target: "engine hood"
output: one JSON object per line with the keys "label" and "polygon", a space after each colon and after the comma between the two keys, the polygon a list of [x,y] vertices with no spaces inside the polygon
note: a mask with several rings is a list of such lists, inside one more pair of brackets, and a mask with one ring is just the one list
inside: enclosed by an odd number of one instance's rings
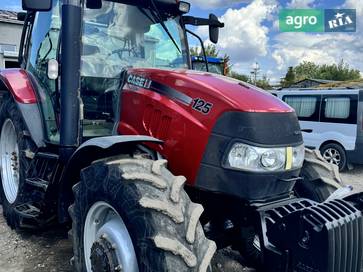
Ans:
{"label": "engine hood", "polygon": [[[300,140],[290,142],[290,138],[299,137],[296,132],[300,132],[296,115],[290,107],[274,96],[266,92],[248,84],[222,76],[208,73],[186,70],[136,69],[129,69],[125,84],[121,93],[120,122],[118,128],[119,134],[128,135],[147,135],[161,140],[165,143],[155,149],[169,161],[169,169],[176,175],[186,175],[189,185],[194,183],[203,158],[205,151],[216,160],[223,155],[231,139],[241,139],[264,145],[286,145]],[[210,140],[212,149],[205,149]],[[213,142],[214,136],[223,141]],[[274,134],[274,137],[270,137],[270,133]],[[223,179],[223,173],[219,179]],[[228,177],[225,181],[229,181]]]}
{"label": "engine hood", "polygon": [[192,100],[199,98],[213,102],[224,103],[225,110],[233,110],[251,112],[292,112],[293,109],[271,94],[250,84],[227,77],[215,74],[190,70],[135,69],[129,69],[129,75],[128,82],[141,87],[150,87],[151,82],[159,86],[163,86],[179,98],[186,104],[192,103]]}

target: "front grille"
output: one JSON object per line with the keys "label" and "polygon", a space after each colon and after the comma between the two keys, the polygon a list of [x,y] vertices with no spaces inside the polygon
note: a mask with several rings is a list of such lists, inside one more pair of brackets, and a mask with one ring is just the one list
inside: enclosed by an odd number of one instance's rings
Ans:
{"label": "front grille", "polygon": [[303,272],[307,271],[316,272],[359,272],[361,268],[361,264],[363,249],[363,224],[362,213],[358,210],[350,203],[344,200],[339,199],[318,204],[309,200],[296,199],[296,200],[284,205],[267,210],[262,211],[263,218],[267,231],[266,233],[269,245],[280,252],[289,260],[285,271],[290,271]]}

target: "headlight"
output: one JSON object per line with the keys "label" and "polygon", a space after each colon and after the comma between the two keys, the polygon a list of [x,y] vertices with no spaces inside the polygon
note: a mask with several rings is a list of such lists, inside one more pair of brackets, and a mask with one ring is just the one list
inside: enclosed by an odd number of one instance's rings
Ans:
{"label": "headlight", "polygon": [[243,170],[261,172],[281,171],[299,168],[301,167],[304,159],[304,147],[303,145],[296,147],[267,148],[262,148],[241,143],[235,143],[230,150],[226,159],[225,166],[232,168]]}

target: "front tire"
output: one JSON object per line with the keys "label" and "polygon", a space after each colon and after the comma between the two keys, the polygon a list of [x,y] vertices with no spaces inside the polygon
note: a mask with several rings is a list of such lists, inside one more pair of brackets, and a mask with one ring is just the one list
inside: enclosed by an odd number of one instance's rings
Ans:
{"label": "front tire", "polygon": [[[133,272],[138,271],[206,271],[208,267],[216,249],[215,243],[205,238],[199,219],[203,209],[201,205],[192,203],[182,188],[186,178],[173,176],[166,168],[164,160],[154,161],[143,159],[117,159],[113,158],[96,162],[81,172],[81,181],[74,186],[75,202],[69,209],[73,221],[72,228],[74,255],[74,263],[76,271],[114,271],[118,267],[122,267],[123,271]],[[120,241],[117,237],[123,237]]]}
{"label": "front tire", "polygon": [[317,202],[322,202],[326,200],[333,192],[343,186],[343,182],[339,173],[338,167],[335,165],[327,163],[321,155],[318,150],[313,150],[305,149],[305,158],[303,166],[300,175],[303,179],[303,180],[297,182],[294,188],[295,194],[299,197],[307,198],[313,200]]}

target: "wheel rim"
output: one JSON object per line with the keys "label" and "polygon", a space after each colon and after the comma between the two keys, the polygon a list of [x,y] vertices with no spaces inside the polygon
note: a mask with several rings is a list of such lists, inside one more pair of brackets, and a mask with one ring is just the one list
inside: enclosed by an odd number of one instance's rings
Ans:
{"label": "wheel rim", "polygon": [[340,165],[341,161],[341,156],[340,152],[337,149],[333,148],[328,148],[323,152],[323,156],[325,160],[329,163],[334,164],[338,166]]}
{"label": "wheel rim", "polygon": [[[123,271],[138,272],[139,270],[136,255],[130,235],[121,217],[112,206],[105,202],[101,201],[95,203],[89,210],[85,221],[83,238],[84,244],[84,254],[86,267],[88,272],[96,271],[92,269],[92,265],[94,266],[95,257],[91,249],[97,244],[106,242],[107,244],[112,245],[112,251],[115,257],[114,261],[111,265]],[[91,262],[91,257],[93,258]]]}
{"label": "wheel rim", "polygon": [[15,129],[13,122],[8,118],[4,123],[2,127],[0,141],[0,147],[1,169],[1,176],[2,184],[5,196],[7,200],[10,204],[14,203],[17,197],[19,188],[19,150],[17,141],[17,137]]}

